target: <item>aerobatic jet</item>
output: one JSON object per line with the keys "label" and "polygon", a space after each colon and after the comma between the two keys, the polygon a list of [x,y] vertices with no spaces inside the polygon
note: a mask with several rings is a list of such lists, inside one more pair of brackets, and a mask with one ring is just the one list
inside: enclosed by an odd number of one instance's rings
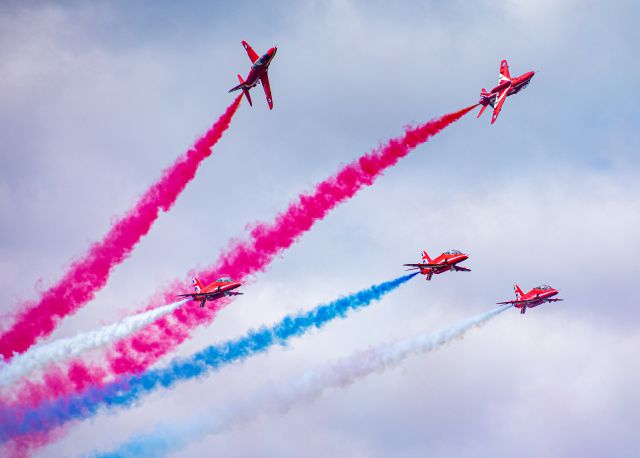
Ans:
{"label": "aerobatic jet", "polygon": [[546,302],[552,302],[563,301],[563,299],[552,297],[558,295],[558,290],[546,285],[537,286],[525,294],[517,284],[514,287],[516,299],[512,301],[498,302],[497,305],[512,305],[515,307],[520,309],[520,313],[524,314],[527,308],[532,308]]}
{"label": "aerobatic jet", "polygon": [[440,274],[449,271],[463,271],[467,272],[471,270],[457,265],[457,264],[468,259],[468,255],[462,253],[456,250],[451,250],[441,254],[434,259],[430,258],[426,251],[422,251],[422,263],[416,264],[405,264],[403,265],[410,268],[405,270],[419,270],[421,274],[426,276],[426,280],[429,282],[434,274]]}
{"label": "aerobatic jet", "polygon": [[258,84],[262,84],[270,110],[273,108],[273,104],[268,74],[268,68],[277,51],[276,47],[270,48],[265,54],[260,57],[257,54],[246,41],[241,41],[253,65],[245,80],[239,73],[238,78],[241,83],[228,91],[231,92],[238,90],[242,90],[251,106],[252,102],[249,91]]}
{"label": "aerobatic jet", "polygon": [[192,280],[194,287],[195,293],[181,294],[177,297],[189,297],[196,301],[200,301],[200,307],[204,307],[206,301],[213,301],[225,296],[230,296],[241,295],[244,293],[233,291],[242,285],[229,277],[224,276],[205,286],[201,283],[199,279],[194,277]]}
{"label": "aerobatic jet", "polygon": [[507,97],[517,93],[528,85],[536,72],[531,71],[514,78],[510,76],[509,68],[506,60],[502,60],[500,66],[500,73],[498,85],[488,92],[483,88],[480,95],[482,97],[478,103],[483,106],[478,115],[478,119],[489,105],[493,108],[491,124],[495,122]]}

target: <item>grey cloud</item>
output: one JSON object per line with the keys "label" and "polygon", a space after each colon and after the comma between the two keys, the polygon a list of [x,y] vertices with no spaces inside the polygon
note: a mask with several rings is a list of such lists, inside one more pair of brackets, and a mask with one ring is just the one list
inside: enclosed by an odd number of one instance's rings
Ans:
{"label": "grey cloud", "polygon": [[[198,456],[215,447],[223,456],[242,456],[266,453],[300,456],[303,444],[341,456],[457,456],[482,451],[499,457],[520,453],[594,454],[611,444],[610,454],[622,456],[635,444],[627,425],[637,423],[631,381],[639,375],[630,348],[637,325],[634,298],[638,245],[638,71],[636,55],[638,6],[633,2],[475,2],[402,2],[391,8],[384,2],[311,2],[215,3],[132,5],[128,2],[11,4],[0,12],[0,102],[0,134],[4,140],[0,171],[0,311],[9,312],[18,300],[33,297],[37,278],[53,281],[67,263],[105,232],[113,215],[121,214],[174,157],[182,152],[231,101],[226,91],[249,66],[239,42],[245,38],[260,50],[277,43],[280,50],[270,72],[276,108],[269,113],[257,87],[254,107],[242,106],[228,133],[169,215],[163,215],[129,260],[119,267],[96,301],[65,322],[53,338],[98,327],[138,308],[164,282],[212,261],[229,238],[243,233],[246,222],[269,219],[294,196],[385,139],[400,133],[404,124],[421,121],[476,101],[480,89],[495,83],[499,59],[508,58],[513,72],[539,70],[528,90],[510,100],[494,127],[471,115],[418,150],[303,237],[207,329],[199,330],[177,353],[184,354],[295,310],[392,276],[420,250],[462,249],[470,252],[471,273],[445,276],[430,284],[418,279],[376,307],[280,351],[147,401],[140,408],[73,427],[65,439],[41,451],[42,456],[71,455],[120,438],[159,417],[188,415],[204,395],[214,402],[240,392],[370,344],[460,319],[511,294],[511,282],[556,284],[568,301],[506,319],[442,352],[297,409],[285,417],[267,418],[184,451],[183,456]],[[595,393],[575,391],[585,375]],[[561,368],[566,361],[580,363],[574,374]],[[285,445],[281,437],[303,438]]]}

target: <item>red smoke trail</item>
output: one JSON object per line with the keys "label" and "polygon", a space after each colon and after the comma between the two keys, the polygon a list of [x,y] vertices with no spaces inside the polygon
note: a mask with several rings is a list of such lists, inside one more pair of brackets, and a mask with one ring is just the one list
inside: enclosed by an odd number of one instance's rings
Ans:
{"label": "red smoke trail", "polygon": [[[299,197],[283,212],[277,215],[274,222],[259,224],[252,229],[247,241],[232,241],[217,263],[200,274],[203,278],[214,277],[222,272],[241,281],[247,276],[264,270],[277,255],[289,247],[316,222],[324,218],[328,212],[344,201],[355,195],[362,187],[371,185],[378,176],[415,148],[474,108],[473,106],[428,122],[415,128],[408,128],[403,136],[391,140],[386,144],[343,167],[337,174],[318,184],[312,192]],[[184,341],[194,327],[210,323],[224,303],[218,303],[213,307],[200,308],[193,305],[175,311],[172,317],[159,320],[130,338],[119,341],[108,356],[112,372],[116,374],[139,372]],[[187,288],[185,283],[178,288],[172,287],[159,296],[163,304],[175,300],[175,291]]]}
{"label": "red smoke trail", "polygon": [[[283,212],[277,215],[273,223],[261,223],[252,228],[247,241],[233,240],[223,253],[219,261],[206,271],[199,273],[204,278],[213,277],[222,272],[240,280],[250,275],[264,270],[275,257],[294,243],[318,221],[337,205],[351,197],[360,189],[373,183],[375,179],[414,149],[473,109],[476,105],[448,114],[416,127],[408,128],[402,136],[392,140],[340,169],[336,174],[318,184],[312,192],[300,196]],[[167,316],[153,323],[132,337],[119,341],[107,355],[109,368],[92,367],[79,360],[74,361],[66,370],[55,368],[47,372],[44,384],[27,383],[15,393],[19,404],[35,405],[42,400],[81,390],[92,385],[100,384],[114,375],[141,372],[188,338],[193,328],[211,323],[217,312],[229,301],[219,300],[212,306],[201,308],[195,303],[189,303]],[[154,298],[152,303],[166,303],[175,300],[175,292],[191,288],[191,283],[176,282]]]}
{"label": "red smoke trail", "polygon": [[0,337],[0,354],[6,359],[10,358],[14,352],[20,353],[25,351],[40,338],[49,335],[62,318],[73,313],[94,297],[95,293],[105,285],[112,268],[127,258],[135,246],[149,230],[157,218],[160,210],[169,211],[178,196],[193,178],[201,162],[211,155],[211,149],[218,141],[229,126],[230,122],[238,107],[241,100],[238,96],[217,121],[195,144],[188,152],[178,158],[172,166],[164,170],[162,176],[139,200],[135,207],[117,222],[100,242],[93,244],[85,255],[74,262],[61,280],[43,293],[39,301],[25,303],[17,313],[13,326]]}

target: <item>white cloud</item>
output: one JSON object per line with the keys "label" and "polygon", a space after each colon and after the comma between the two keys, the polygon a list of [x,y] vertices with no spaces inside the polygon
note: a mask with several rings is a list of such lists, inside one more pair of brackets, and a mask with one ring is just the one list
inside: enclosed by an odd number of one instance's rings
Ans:
{"label": "white cloud", "polygon": [[[434,252],[452,247],[470,252],[470,274],[444,275],[430,284],[418,279],[383,303],[292,345],[212,377],[151,398],[138,409],[72,427],[67,438],[41,452],[67,456],[122,437],[154,418],[188,415],[204,395],[214,402],[259,385],[370,344],[452,322],[510,295],[513,280],[528,286],[544,282],[560,287],[566,302],[530,311],[525,318],[511,315],[449,349],[296,410],[284,418],[267,418],[184,451],[192,457],[214,448],[226,456],[244,456],[269,450],[282,457],[301,450],[282,443],[281,437],[303,437],[305,443],[347,455],[470,455],[479,448],[503,457],[515,451],[553,455],[546,445],[558,445],[559,454],[585,454],[601,445],[599,426],[617,439],[621,456],[631,440],[627,424],[634,424],[634,390],[627,384],[639,373],[631,352],[637,321],[633,296],[639,228],[635,96],[640,79],[635,58],[634,3],[611,6],[515,2],[474,4],[402,3],[391,9],[382,3],[343,2],[221,7],[130,9],[105,2],[96,7],[63,6],[17,7],[1,14],[0,67],[6,77],[0,79],[0,131],[6,140],[1,161],[0,310],[9,311],[20,297],[30,297],[37,278],[55,279],[63,266],[107,229],[110,217],[122,211],[231,101],[226,92],[249,66],[238,41],[245,38],[260,50],[277,43],[279,51],[271,73],[276,108],[269,113],[257,87],[254,108],[243,106],[228,133],[170,214],[162,217],[130,259],[118,268],[98,299],[62,325],[55,337],[90,329],[121,316],[121,303],[131,312],[164,282],[212,261],[230,236],[239,235],[247,221],[268,219],[297,193],[400,130],[404,123],[422,120],[476,101],[478,90],[495,82],[499,59],[508,57],[513,72],[540,70],[529,89],[509,101],[495,126],[469,116],[417,151],[310,232],[207,328],[200,330],[179,352],[184,354],[295,310],[396,275],[423,248]],[[234,203],[220,214],[220,201]]]}

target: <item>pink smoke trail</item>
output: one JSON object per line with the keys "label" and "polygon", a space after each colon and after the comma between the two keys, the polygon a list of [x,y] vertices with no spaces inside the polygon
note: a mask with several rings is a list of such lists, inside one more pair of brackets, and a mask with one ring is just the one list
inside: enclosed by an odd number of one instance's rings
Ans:
{"label": "pink smoke trail", "polygon": [[[334,175],[316,185],[314,190],[295,199],[284,212],[278,214],[273,222],[257,224],[250,232],[248,241],[232,241],[215,264],[199,275],[206,279],[223,272],[238,280],[243,280],[248,276],[265,270],[275,257],[293,244],[318,221],[323,219],[333,208],[352,197],[363,187],[372,185],[376,178],[419,145],[425,142],[473,109],[476,105],[445,115],[418,126],[406,128],[405,134],[392,140],[343,167]],[[159,320],[132,337],[120,341],[108,355],[111,372],[115,374],[132,373],[142,371],[164,354],[173,349],[187,338],[194,327],[209,324],[226,302],[218,302],[212,307],[202,309],[193,305],[175,311],[172,316]],[[175,291],[187,288],[187,283],[173,285],[155,298],[163,303],[169,303],[175,300]]]}
{"label": "pink smoke trail", "polygon": [[[295,199],[284,212],[278,214],[273,222],[257,224],[250,232],[248,239],[243,241],[232,240],[214,265],[200,274],[205,280],[222,272],[240,280],[264,270],[275,257],[293,244],[318,221],[324,218],[330,210],[353,196],[362,188],[370,185],[388,168],[394,165],[411,151],[472,110],[476,105],[437,118],[419,126],[407,128],[403,135],[390,141],[340,169],[336,174],[316,185],[314,190]],[[65,370],[56,366],[46,373],[43,385],[28,381],[14,394],[18,404],[32,406],[43,400],[82,390],[93,385],[99,385],[117,375],[141,372],[188,338],[195,327],[210,324],[219,310],[227,304],[228,300],[217,300],[213,306],[201,308],[195,303],[189,303],[167,316],[155,322],[133,336],[119,341],[107,355],[108,367],[90,366],[77,359]],[[175,298],[175,292],[190,288],[190,283],[176,281],[151,301],[155,304],[172,302]]]}
{"label": "pink smoke trail", "polygon": [[64,437],[69,429],[66,425],[62,427],[51,431],[31,434],[27,436],[17,438],[12,441],[0,446],[0,456],[9,458],[27,458],[32,456],[33,452],[38,449],[56,441]]}
{"label": "pink smoke trail", "polygon": [[173,165],[163,171],[161,178],[147,190],[132,209],[119,220],[115,224],[101,241],[94,243],[85,255],[73,262],[62,279],[43,293],[37,301],[24,303],[16,314],[13,326],[0,336],[0,355],[6,359],[10,358],[15,353],[24,352],[39,339],[50,334],[62,318],[75,312],[94,297],[95,293],[105,285],[112,269],[128,257],[141,238],[146,235],[162,210],[166,212],[170,209],[179,195],[194,177],[202,161],[211,155],[213,146],[217,143],[229,126],[232,118],[237,110],[242,98],[238,97],[208,131],[184,154],[177,159]]}

